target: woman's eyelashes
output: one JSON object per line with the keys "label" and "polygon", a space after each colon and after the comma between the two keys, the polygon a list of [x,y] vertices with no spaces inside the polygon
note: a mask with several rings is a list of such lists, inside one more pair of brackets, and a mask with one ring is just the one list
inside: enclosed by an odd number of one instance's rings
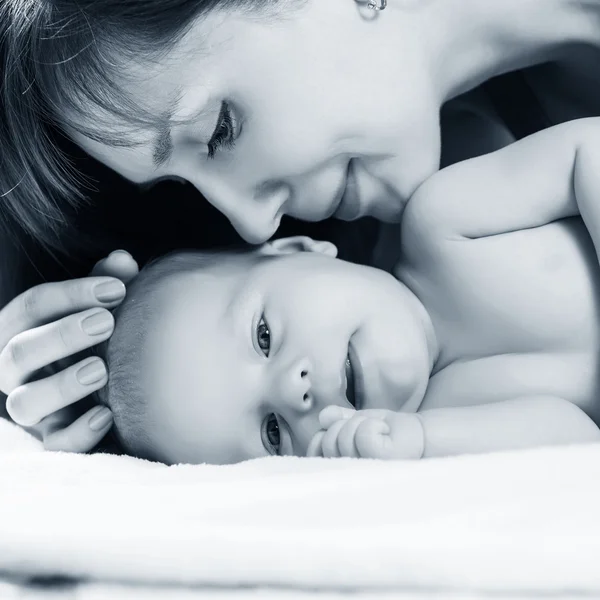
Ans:
{"label": "woman's eyelashes", "polygon": [[217,120],[216,126],[211,138],[207,144],[208,148],[208,158],[213,159],[220,148],[224,146],[229,149],[234,148],[236,138],[235,129],[235,125],[231,109],[228,103],[223,100]]}
{"label": "woman's eyelashes", "polygon": [[268,357],[271,349],[271,334],[267,323],[263,315],[262,315],[256,327],[256,343],[261,353],[266,357]]}

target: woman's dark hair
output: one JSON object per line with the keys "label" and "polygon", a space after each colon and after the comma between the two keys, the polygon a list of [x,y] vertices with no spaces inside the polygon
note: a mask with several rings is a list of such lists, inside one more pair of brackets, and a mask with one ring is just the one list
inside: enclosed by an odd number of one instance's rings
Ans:
{"label": "woman's dark hair", "polygon": [[[293,2],[301,4],[301,0],[0,0],[0,72],[2,76],[0,95],[0,223],[11,233],[15,226],[49,249],[62,249],[61,234],[67,225],[67,210],[75,210],[85,199],[85,187],[92,189],[92,183],[79,174],[62,141],[69,127],[85,136],[116,146],[131,146],[130,136],[106,126],[101,115],[117,116],[132,132],[137,127],[153,126],[157,117],[138,104],[123,90],[124,66],[134,61],[152,62],[164,55],[183,37],[197,18],[214,10],[260,11],[268,9],[274,13]],[[85,115],[93,106],[98,119],[92,124]]]}

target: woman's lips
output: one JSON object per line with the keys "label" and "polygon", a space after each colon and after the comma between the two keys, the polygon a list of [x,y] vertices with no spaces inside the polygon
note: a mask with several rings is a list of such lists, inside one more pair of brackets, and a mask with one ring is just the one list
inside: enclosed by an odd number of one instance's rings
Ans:
{"label": "woman's lips", "polygon": [[361,206],[357,183],[354,159],[349,162],[345,188],[338,206],[333,215],[336,218],[341,220],[350,221],[357,219],[361,216]]}

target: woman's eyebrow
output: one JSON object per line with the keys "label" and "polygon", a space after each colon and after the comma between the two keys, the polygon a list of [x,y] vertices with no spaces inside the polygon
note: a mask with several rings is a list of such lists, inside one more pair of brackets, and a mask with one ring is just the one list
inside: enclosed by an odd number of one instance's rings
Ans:
{"label": "woman's eyebrow", "polygon": [[173,152],[173,147],[171,131],[173,123],[173,115],[177,113],[182,97],[182,88],[178,87],[175,91],[172,97],[168,102],[169,108],[160,117],[156,127],[157,133],[153,141],[152,154],[154,168],[158,169],[170,160]]}
{"label": "woman's eyebrow", "polygon": [[173,152],[173,146],[171,132],[171,127],[170,122],[160,123],[158,133],[154,140],[153,145],[152,159],[154,168],[158,169],[169,161]]}
{"label": "woman's eyebrow", "polygon": [[174,125],[191,124],[201,120],[201,119],[209,114],[207,107],[207,99],[203,102],[201,106],[196,108],[192,114],[174,122],[174,116],[179,112],[183,94],[183,88],[179,87],[175,92],[172,98],[169,102],[169,109],[162,114],[155,127],[157,132],[152,145],[152,155],[153,165],[156,170],[167,163],[171,159],[174,148],[172,140],[172,129]]}

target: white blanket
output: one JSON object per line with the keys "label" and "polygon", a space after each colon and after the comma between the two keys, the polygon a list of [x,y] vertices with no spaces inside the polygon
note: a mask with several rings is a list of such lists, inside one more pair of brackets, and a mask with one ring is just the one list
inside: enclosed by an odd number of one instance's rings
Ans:
{"label": "white blanket", "polygon": [[263,459],[227,467],[201,466],[166,466],[129,458],[104,455],[84,456],[42,452],[37,441],[0,419],[0,571],[11,576],[56,575],[141,585],[246,586],[279,586],[287,590],[356,591],[429,590],[495,593],[581,593],[600,595],[600,444],[403,463],[342,459],[337,460],[282,458]]}

